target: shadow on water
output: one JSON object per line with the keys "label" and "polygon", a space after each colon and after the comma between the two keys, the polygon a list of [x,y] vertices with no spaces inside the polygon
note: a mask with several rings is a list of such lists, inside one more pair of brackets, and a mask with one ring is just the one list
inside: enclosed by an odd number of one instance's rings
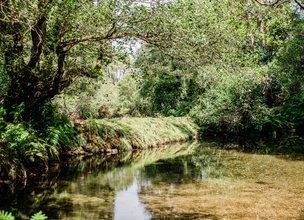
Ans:
{"label": "shadow on water", "polygon": [[209,138],[207,137],[204,141],[217,148],[225,150],[234,150],[241,153],[245,153],[265,155],[271,155],[275,156],[279,158],[293,161],[297,160],[304,161],[304,138],[297,136],[291,136],[286,138],[270,140],[264,139],[255,140],[237,137],[236,139],[230,138],[225,138],[221,137],[215,138]]}
{"label": "shadow on water", "polygon": [[142,151],[128,152],[124,154],[72,159],[60,164],[55,164],[48,175],[31,177],[29,184],[22,188],[15,187],[13,192],[1,187],[0,209],[13,212],[20,219],[24,219],[31,214],[41,210],[52,219],[125,219],[238,219],[251,218],[278,219],[295,217],[304,215],[298,211],[304,202],[304,165],[302,158],[294,160],[292,156],[286,155],[274,155],[239,152],[235,145],[229,145],[229,150],[223,149],[223,145],[215,142],[209,143],[203,143],[191,142]]}
{"label": "shadow on water", "polygon": [[[186,143],[182,144],[177,144],[169,148],[162,148],[144,151],[128,152],[123,154],[99,156],[87,158],[79,158],[71,160],[67,160],[60,164],[54,164],[47,175],[36,176],[30,177],[28,184],[24,187],[16,186],[12,188],[6,185],[0,186],[0,210],[5,210],[13,212],[19,219],[24,219],[37,211],[42,210],[48,215],[50,219],[63,219],[69,216],[76,217],[77,215],[81,219],[89,218],[106,219],[111,219],[113,216],[113,208],[115,200],[115,195],[122,190],[127,190],[130,186],[134,185],[134,178],[137,170],[162,158],[172,158],[180,155],[193,153],[197,146],[197,143]],[[91,213],[94,216],[87,216],[87,212]]]}

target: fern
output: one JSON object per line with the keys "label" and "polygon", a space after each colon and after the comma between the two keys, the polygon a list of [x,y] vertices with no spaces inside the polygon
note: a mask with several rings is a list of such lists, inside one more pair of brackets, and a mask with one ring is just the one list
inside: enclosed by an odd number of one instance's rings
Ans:
{"label": "fern", "polygon": [[[15,218],[11,213],[6,211],[0,210],[0,220],[15,220]],[[48,219],[48,217],[40,211],[36,213],[29,219],[32,220],[44,220]]]}
{"label": "fern", "polygon": [[0,210],[0,220],[15,220],[15,217],[9,212]]}
{"label": "fern", "polygon": [[38,212],[31,217],[30,220],[46,220],[48,217],[40,211]]}

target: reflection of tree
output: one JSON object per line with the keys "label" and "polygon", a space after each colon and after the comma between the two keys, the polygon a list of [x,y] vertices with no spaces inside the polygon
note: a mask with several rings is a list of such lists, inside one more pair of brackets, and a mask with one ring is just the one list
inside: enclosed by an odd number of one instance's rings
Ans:
{"label": "reflection of tree", "polygon": [[98,156],[100,157],[80,158],[71,160],[67,160],[63,163],[54,165],[50,170],[48,175],[43,175],[40,177],[31,177],[27,186],[8,195],[0,198],[0,209],[10,210],[16,215],[18,219],[23,219],[25,215],[29,216],[36,211],[42,210],[51,219],[63,219],[67,216],[76,216],[80,218],[87,219],[112,218],[112,214],[115,191],[125,189],[132,184],[134,180],[134,176],[138,175],[138,170],[150,164],[162,159],[173,158],[182,155],[191,154],[199,146],[195,143],[176,144],[170,147],[164,147],[144,151],[128,152],[124,154]]}
{"label": "reflection of tree", "polygon": [[156,163],[146,166],[142,174],[144,179],[153,179],[154,182],[162,182],[179,184],[189,182],[196,180],[200,181],[201,180],[209,177],[213,178],[222,175],[221,166],[221,156],[220,151],[204,146],[198,148],[194,154],[183,155],[171,159],[161,160]]}

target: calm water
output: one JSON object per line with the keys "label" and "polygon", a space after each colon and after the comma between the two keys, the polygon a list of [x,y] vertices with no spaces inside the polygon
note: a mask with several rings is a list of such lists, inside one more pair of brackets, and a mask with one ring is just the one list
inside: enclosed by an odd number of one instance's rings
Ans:
{"label": "calm water", "polygon": [[80,220],[101,219],[133,220],[156,219],[304,219],[304,156],[295,158],[290,156],[250,154],[238,152],[232,150],[228,151],[217,148],[216,144],[193,143],[178,144],[148,151],[136,152],[117,155],[89,158],[81,158],[61,164],[55,164],[48,176],[35,177],[25,186],[10,186],[6,188],[0,188],[0,209],[11,211],[20,219],[25,219],[33,213],[41,210],[48,215],[50,219]]}

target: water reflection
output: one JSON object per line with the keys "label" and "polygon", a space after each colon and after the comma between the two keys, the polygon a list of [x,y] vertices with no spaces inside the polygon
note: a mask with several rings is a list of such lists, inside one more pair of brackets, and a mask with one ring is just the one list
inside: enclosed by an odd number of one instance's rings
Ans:
{"label": "water reflection", "polygon": [[115,197],[114,212],[114,219],[117,220],[122,220],[120,219],[129,220],[148,220],[152,217],[150,213],[146,210],[144,206],[141,202],[139,198],[140,186],[136,178],[135,178],[132,184],[128,187],[127,188],[117,192]]}
{"label": "water reflection", "polygon": [[34,178],[34,184],[13,193],[0,197],[0,209],[11,210],[17,215],[19,219],[24,219],[35,211],[43,210],[52,219],[76,220],[89,219],[224,219],[291,219],[300,219],[304,212],[304,162],[302,158],[295,160],[269,155],[256,155],[218,149],[215,144],[209,144],[187,143],[182,145],[178,144],[171,147],[165,147],[148,151],[136,152],[119,155],[70,161],[57,167],[51,175],[40,178]]}

